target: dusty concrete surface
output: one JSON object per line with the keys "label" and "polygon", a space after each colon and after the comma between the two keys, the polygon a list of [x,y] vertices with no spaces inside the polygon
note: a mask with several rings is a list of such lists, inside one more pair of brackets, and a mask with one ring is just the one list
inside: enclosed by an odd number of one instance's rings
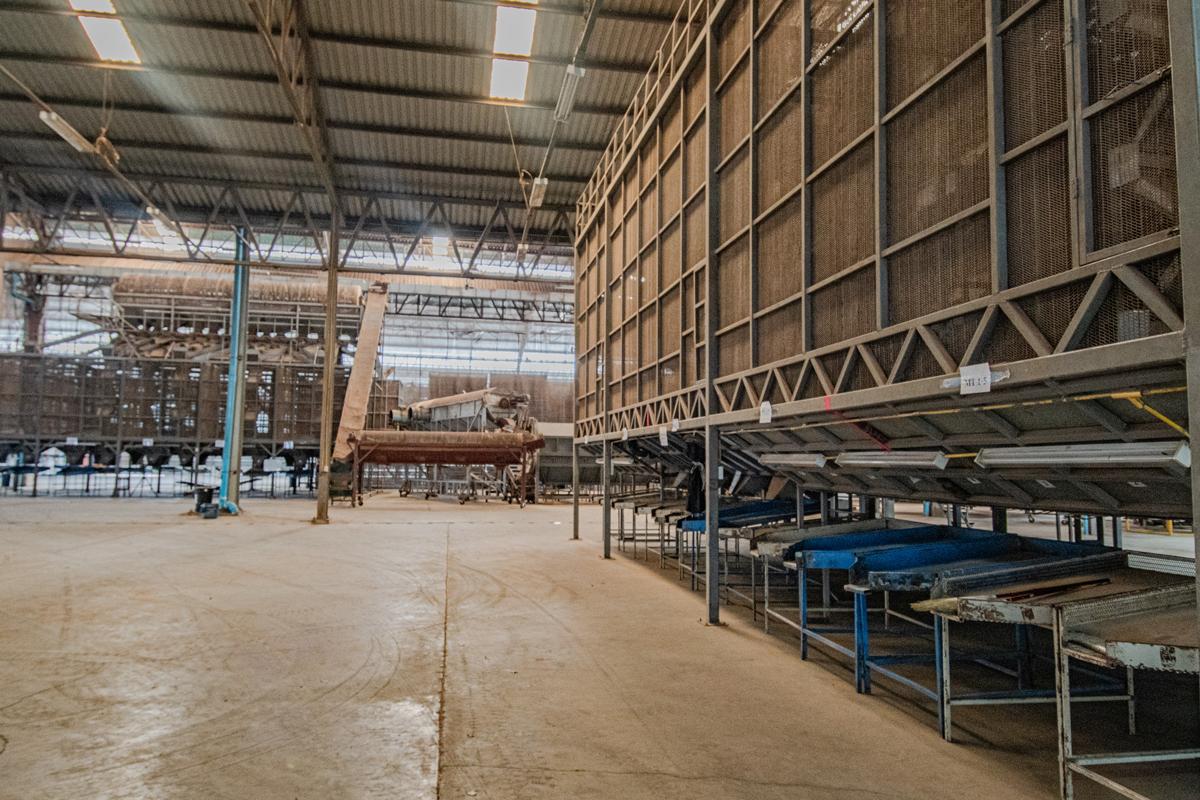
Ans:
{"label": "dusty concrete surface", "polygon": [[608,563],[598,558],[596,508],[587,508],[585,541],[570,542],[570,508],[454,504],[372,497],[364,509],[334,508],[335,525],[311,526],[311,503],[251,500],[244,518],[207,521],[186,517],[183,502],[5,499],[0,514],[0,798],[768,798],[1011,799],[1056,797],[1052,728],[1023,750],[941,742],[928,714],[893,698],[858,698],[843,673],[799,660],[791,643],[765,636],[737,612],[724,627],[705,627],[701,600],[655,569],[621,556]]}

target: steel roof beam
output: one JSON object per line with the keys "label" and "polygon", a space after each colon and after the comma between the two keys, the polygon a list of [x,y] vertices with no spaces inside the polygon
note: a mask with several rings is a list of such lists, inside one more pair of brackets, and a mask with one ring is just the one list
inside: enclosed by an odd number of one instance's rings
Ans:
{"label": "steel roof beam", "polygon": [[[258,150],[197,145],[182,145],[168,142],[122,139],[116,145],[120,151],[143,150],[167,151],[188,155],[207,155],[231,158],[246,158],[290,162],[308,162],[312,160],[309,154],[304,153]],[[338,157],[338,164],[342,166],[421,172],[516,180],[516,172],[509,170],[483,169],[465,166],[379,160],[350,157]],[[0,131],[0,140],[25,140],[54,143],[60,140],[54,133],[10,131]],[[584,184],[589,176],[550,175],[551,184]]]}
{"label": "steel roof beam", "polygon": [[[236,187],[240,189],[287,193],[298,192],[307,195],[324,194],[324,189],[320,187],[261,181],[236,180],[169,175],[154,173],[125,173],[135,182],[214,188]],[[367,200],[372,198],[401,202],[424,202],[437,201],[445,205],[484,208],[500,207],[514,209],[525,209],[525,203],[519,199],[505,200],[396,192],[372,191],[339,187],[339,196]],[[10,175],[43,175],[82,178],[111,178],[110,174],[102,170],[57,165],[2,163],[0,172]],[[573,213],[575,207],[568,205],[544,204],[538,211]]]}
{"label": "steel roof beam", "polygon": [[[151,114],[223,121],[294,126],[294,120],[289,116],[260,113],[225,111],[214,109],[200,109],[188,106],[172,106],[143,103],[116,103],[110,108],[117,116],[122,112]],[[358,122],[346,122],[326,119],[326,127],[331,131],[365,133],[468,142],[478,142],[511,146],[509,136],[501,134],[475,133]],[[64,96],[43,95],[43,99],[52,106],[100,111],[100,101]],[[562,140],[555,138],[554,148],[587,152],[603,152],[603,143],[577,140]],[[550,140],[543,138],[526,138],[515,142],[518,147],[546,148]],[[0,93],[0,102],[27,103],[27,98],[17,93]]]}
{"label": "steel roof beam", "polygon": [[[494,52],[487,48],[474,48],[411,40],[402,40],[329,31],[311,30],[308,34],[309,40],[317,44],[343,45],[431,55],[492,60]],[[167,14],[133,13],[122,11],[121,18],[126,22],[229,34],[258,35],[256,26],[237,22],[180,17]],[[581,65],[592,70],[642,75],[648,71],[650,66],[648,62],[615,61],[606,59],[591,59]],[[75,17],[78,13],[68,8],[47,7],[26,2],[8,2],[0,12],[34,14],[63,17]],[[513,59],[551,66],[568,66],[571,62],[570,56],[532,55],[524,58],[512,57]]]}
{"label": "steel roof beam", "polygon": [[[270,73],[233,70],[111,62],[90,58],[59,57],[35,52],[0,51],[0,60],[38,65],[54,65],[206,79],[274,86],[278,85],[278,78]],[[551,112],[555,109],[556,101],[511,101],[480,95],[443,92],[350,81],[322,80],[322,90],[355,92],[381,96],[495,106]],[[626,106],[576,103],[574,113],[602,115],[616,117],[624,115]]]}

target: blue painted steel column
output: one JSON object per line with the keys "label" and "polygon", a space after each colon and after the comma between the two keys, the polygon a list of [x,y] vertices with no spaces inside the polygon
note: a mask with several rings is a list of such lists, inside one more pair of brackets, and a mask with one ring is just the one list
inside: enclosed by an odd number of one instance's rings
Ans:
{"label": "blue painted steel column", "polygon": [[238,228],[236,232],[236,257],[230,315],[229,361],[223,443],[221,480],[219,494],[219,504],[222,511],[231,514],[239,514],[240,486],[240,472],[242,453],[242,432],[244,412],[246,343],[248,318],[249,280],[248,252],[245,229]]}
{"label": "blue painted steel column", "polygon": [[720,600],[720,561],[719,512],[721,481],[720,474],[721,445],[719,429],[710,425],[705,430],[706,454],[705,473],[706,471],[705,539],[706,545],[705,556],[705,583],[708,613],[707,620],[710,625],[720,624],[719,606]]}
{"label": "blue painted steel column", "polygon": [[867,595],[862,591],[854,591],[855,664],[856,678],[856,688],[859,693],[869,694],[871,692],[870,669],[868,665],[869,653],[869,641]]}

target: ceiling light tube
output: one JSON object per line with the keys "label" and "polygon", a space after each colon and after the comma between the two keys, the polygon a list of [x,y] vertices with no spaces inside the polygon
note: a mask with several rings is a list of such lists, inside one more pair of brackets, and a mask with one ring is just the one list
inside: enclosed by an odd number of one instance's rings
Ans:
{"label": "ceiling light tube", "polygon": [[540,208],[544,203],[548,185],[548,178],[544,177],[538,177],[533,179],[529,201],[530,208]]}
{"label": "ceiling light tube", "polygon": [[856,468],[903,468],[944,470],[948,464],[947,456],[940,451],[900,451],[875,451],[843,453],[836,458],[836,463],[839,467]]}
{"label": "ceiling light tube", "polygon": [[1161,442],[1130,442],[1106,444],[1088,444],[1021,447],[982,448],[974,460],[976,464],[985,468],[1020,467],[1098,468],[1111,467],[1157,467],[1176,470],[1190,468],[1191,458],[1189,443],[1182,441]]}
{"label": "ceiling light tube", "polygon": [[[612,466],[633,466],[635,463],[632,458],[625,456],[613,456],[611,459]],[[595,463],[602,466],[604,463],[604,459],[600,457],[595,459]]]}
{"label": "ceiling light tube", "polygon": [[39,113],[40,120],[79,152],[93,155],[97,152],[94,144],[85,137],[69,123],[55,112],[42,109]]}
{"label": "ceiling light tube", "polygon": [[585,68],[569,65],[566,70],[554,112],[554,121],[561,123],[565,123],[573,109],[579,81],[585,72]]}
{"label": "ceiling light tube", "polygon": [[824,469],[828,460],[825,455],[818,453],[766,453],[758,457],[759,462],[764,466],[799,467],[814,469]]}

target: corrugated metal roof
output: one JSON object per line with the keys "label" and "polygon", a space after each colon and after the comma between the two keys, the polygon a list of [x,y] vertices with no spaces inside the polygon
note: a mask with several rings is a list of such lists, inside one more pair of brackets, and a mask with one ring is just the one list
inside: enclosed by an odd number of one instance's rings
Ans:
{"label": "corrugated metal roof", "polygon": [[[167,176],[198,181],[242,181],[311,187],[318,181],[291,113],[247,4],[242,0],[114,0],[145,63],[143,70],[103,69],[75,18],[56,0],[14,0],[0,7],[0,59],[84,133],[93,137],[102,123],[101,104],[107,98],[114,108],[109,135],[123,155],[122,169],[132,176]],[[555,126],[549,109],[487,104],[495,5],[482,0],[341,0],[307,5],[339,184],[348,190],[398,192],[510,201],[521,199],[509,134],[510,126],[522,167],[535,171]],[[579,89],[576,111],[557,136],[571,146],[553,153],[548,203],[570,205],[609,138],[616,115],[587,112],[589,106],[623,110],[642,77],[619,66],[651,57],[668,29],[662,22],[619,20],[620,13],[672,15],[680,0],[608,0],[593,33],[587,60],[613,63],[617,69],[590,69]],[[52,139],[15,87],[0,82],[0,159],[17,165],[42,165],[56,170],[97,167]],[[582,27],[585,3],[578,2],[579,14],[539,13],[527,94],[530,102],[551,107]],[[50,174],[28,185],[60,199],[72,184],[62,174]],[[288,193],[263,191],[253,196],[256,209],[282,213]],[[489,208],[460,206],[458,224],[486,225]],[[421,216],[420,203],[397,201],[389,213]],[[190,203],[201,204],[206,187],[175,187]]]}

